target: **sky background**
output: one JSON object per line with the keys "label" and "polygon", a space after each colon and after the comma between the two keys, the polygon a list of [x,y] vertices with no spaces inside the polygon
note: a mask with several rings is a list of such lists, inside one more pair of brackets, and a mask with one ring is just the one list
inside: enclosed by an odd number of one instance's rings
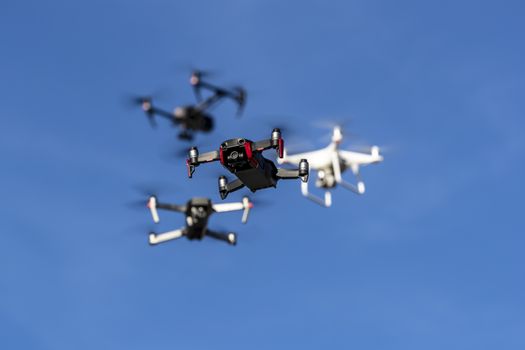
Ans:
{"label": "sky background", "polygon": [[[263,349],[274,348],[403,349],[521,349],[525,347],[524,209],[525,111],[524,5],[519,1],[176,1],[6,1],[0,3],[0,140],[2,216],[0,243],[0,347],[7,349]],[[140,110],[124,104],[126,95],[159,91],[158,104],[167,108],[195,101],[188,83],[188,70],[191,66],[218,71],[213,82],[244,85],[250,94],[243,119],[234,119],[235,106],[227,101],[215,110],[218,127],[212,135],[199,135],[195,142],[205,151],[232,137],[267,138],[273,124],[286,121],[311,149],[326,146],[325,130],[314,128],[315,121],[349,119],[347,144],[368,142],[385,146],[385,162],[362,169],[368,192],[360,197],[340,188],[333,192],[333,208],[325,209],[301,197],[299,181],[281,181],[277,187],[253,195],[267,204],[255,207],[247,225],[240,224],[241,212],[212,216],[209,227],[238,231],[236,248],[210,239],[200,242],[180,240],[155,247],[147,246],[147,229],[153,226],[148,211],[129,207],[129,202],[143,199],[137,188],[153,188],[164,201],[182,203],[193,196],[207,196],[219,202],[216,180],[219,164],[200,167],[192,180],[187,179],[184,160],[169,156],[187,145],[175,139],[176,131],[161,120],[156,130],[151,129]],[[184,218],[177,213],[162,213],[158,231],[181,227]],[[242,192],[229,195],[229,201],[241,198]]]}

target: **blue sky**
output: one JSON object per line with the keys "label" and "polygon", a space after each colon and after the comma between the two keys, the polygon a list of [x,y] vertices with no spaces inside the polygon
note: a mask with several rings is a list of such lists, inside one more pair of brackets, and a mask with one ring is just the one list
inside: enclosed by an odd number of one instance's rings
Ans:
{"label": "blue sky", "polygon": [[[0,254],[0,344],[9,349],[129,349],[318,348],[401,349],[521,349],[525,346],[523,229],[524,91],[523,5],[517,1],[304,1],[300,2],[266,1],[79,1],[6,1],[0,7],[1,182],[0,193],[3,197]],[[243,84],[250,93],[244,119],[233,119],[234,106],[226,103],[215,110],[219,128],[210,136],[196,139],[206,150],[226,138],[241,136],[256,139],[268,136],[271,122],[286,119],[313,148],[326,145],[313,122],[324,119],[350,119],[349,131],[368,142],[388,146],[383,164],[362,169],[368,192],[360,198],[342,189],[333,192],[334,207],[327,210],[301,198],[297,181],[281,182],[278,188],[253,195],[271,204],[255,208],[249,224],[241,226],[239,213],[212,217],[210,226],[238,231],[240,243],[235,248],[213,241],[193,242],[182,240],[153,248],[146,245],[149,213],[131,209],[125,203],[141,198],[134,188],[151,184],[162,189],[159,198],[180,203],[193,196],[208,196],[218,201],[214,166],[200,167],[193,180],[187,180],[183,161],[166,157],[181,146],[172,129],[162,122],[157,130],[150,129],[140,111],[127,108],[121,101],[128,94],[162,91],[158,102],[167,107],[194,101],[184,67],[193,66],[218,70],[216,82]],[[183,217],[166,212],[158,231],[181,226]]]}

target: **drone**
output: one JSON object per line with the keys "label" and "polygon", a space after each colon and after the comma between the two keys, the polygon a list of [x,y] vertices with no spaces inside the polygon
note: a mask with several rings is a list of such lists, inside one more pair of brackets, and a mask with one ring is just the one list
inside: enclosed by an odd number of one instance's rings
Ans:
{"label": "drone", "polygon": [[227,140],[221,144],[219,150],[205,153],[200,155],[197,148],[193,147],[189,150],[186,162],[188,171],[188,177],[192,178],[195,168],[202,163],[218,161],[231,173],[237,177],[237,179],[229,183],[225,176],[220,176],[218,182],[221,199],[225,199],[229,193],[239,190],[245,186],[253,192],[263,188],[276,187],[278,180],[283,179],[295,179],[300,178],[305,184],[308,180],[309,170],[308,160],[304,159],[300,159],[297,163],[299,168],[294,170],[277,168],[274,163],[263,156],[262,152],[269,149],[275,149],[279,158],[283,158],[284,142],[281,136],[280,129],[276,128],[272,131],[270,139],[254,142],[244,138],[238,138]]}
{"label": "drone", "polygon": [[[333,188],[338,184],[345,188],[358,194],[363,194],[365,191],[365,185],[361,178],[359,171],[360,166],[378,163],[383,160],[383,156],[379,154],[379,146],[372,146],[369,153],[341,150],[340,145],[343,139],[343,135],[341,127],[337,126],[333,129],[331,142],[328,146],[320,150],[292,155],[287,155],[285,149],[283,156],[278,159],[278,163],[299,164],[305,159],[307,159],[311,167],[317,171],[316,187],[326,189],[325,193],[324,200],[310,193],[308,189],[308,182],[301,183],[301,191],[304,196],[318,204],[326,207],[330,207],[332,203],[331,194],[329,190]],[[357,180],[356,185],[344,181],[341,174],[347,169],[351,170]]]}
{"label": "drone", "polygon": [[242,222],[247,223],[249,212],[253,205],[247,197],[243,197],[242,202],[214,204],[207,198],[192,198],[184,205],[167,204],[158,202],[157,196],[150,196],[147,205],[150,210],[153,220],[157,224],[160,220],[157,209],[163,209],[183,213],[186,218],[186,226],[180,229],[158,234],[154,232],[150,232],[149,237],[149,245],[156,245],[168,241],[180,238],[184,236],[190,240],[202,240],[205,236],[226,242],[231,245],[236,245],[237,239],[234,232],[224,233],[216,232],[208,229],[208,221],[210,216],[215,213],[243,210]]}
{"label": "drone", "polygon": [[[190,83],[193,88],[197,100],[197,104],[177,107],[171,112],[160,108],[153,105],[153,101],[151,97],[138,97],[134,99],[134,102],[140,105],[148,118],[152,127],[156,126],[155,115],[169,120],[175,125],[179,126],[182,131],[178,134],[179,139],[190,141],[193,140],[194,132],[203,132],[207,133],[213,130],[214,124],[213,117],[207,112],[225,98],[232,99],[238,106],[237,116],[240,116],[246,103],[247,94],[245,89],[241,87],[235,87],[231,89],[222,88],[207,82],[203,80],[205,73],[198,71],[193,71],[190,78]],[[209,90],[212,94],[203,100],[202,96],[202,89]]]}

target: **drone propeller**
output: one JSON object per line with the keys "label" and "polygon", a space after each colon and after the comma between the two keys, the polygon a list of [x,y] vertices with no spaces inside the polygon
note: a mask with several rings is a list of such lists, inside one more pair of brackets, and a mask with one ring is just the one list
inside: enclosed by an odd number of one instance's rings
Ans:
{"label": "drone propeller", "polygon": [[243,111],[246,104],[247,94],[247,92],[243,87],[237,86],[233,88],[233,91],[237,94],[234,98],[238,105],[237,117],[241,116]]}
{"label": "drone propeller", "polygon": [[129,100],[132,105],[136,106],[140,106],[146,115],[150,124],[153,128],[157,126],[154,116],[154,110],[152,102],[153,98],[150,96],[134,96],[129,99]]}
{"label": "drone propeller", "polygon": [[359,135],[355,133],[348,131],[348,125],[352,122],[348,119],[340,119],[338,120],[324,120],[313,122],[312,125],[314,128],[325,129],[330,129],[330,131],[321,135],[318,139],[323,142],[330,142],[336,140],[339,142],[345,142],[344,138],[358,139]]}
{"label": "drone propeller", "polygon": [[128,208],[134,210],[144,210],[147,206],[147,202],[149,202],[145,199],[141,199],[143,200],[134,200],[126,202],[125,205]]}
{"label": "drone propeller", "polygon": [[151,224],[141,223],[135,223],[124,227],[123,226],[121,230],[119,230],[119,234],[121,234],[127,236],[131,235],[139,237],[142,237],[147,240],[147,239],[149,232],[153,231],[155,227]]}
{"label": "drone propeller", "polygon": [[314,128],[319,129],[325,129],[332,130],[336,128],[340,128],[343,132],[349,128],[347,127],[351,124],[351,120],[347,118],[340,118],[336,119],[323,119],[314,121],[309,124]]}
{"label": "drone propeller", "polygon": [[[170,184],[164,183],[151,183],[147,184],[138,184],[133,186],[133,190],[140,195],[144,199],[142,203],[146,203],[148,198],[151,196],[159,195],[157,194],[162,193],[163,195],[168,194],[175,193],[179,192],[176,186],[171,183]],[[140,203],[140,201],[133,201],[129,203]]]}
{"label": "drone propeller", "polygon": [[[179,161],[188,157],[188,152],[191,147],[196,147],[200,150],[212,149],[218,145],[208,138],[204,139],[198,138],[197,141],[193,140],[190,144],[191,146],[183,147],[180,143],[176,143],[172,140],[162,146],[161,157],[164,160],[171,162],[175,161]],[[227,138],[220,132],[216,132],[215,135],[216,139],[223,140]]]}
{"label": "drone propeller", "polygon": [[265,120],[262,122],[257,122],[256,126],[260,126],[263,131],[268,130],[267,132],[272,130],[277,127],[281,132],[283,138],[287,139],[296,134],[297,128],[293,126],[288,122],[284,121],[292,119],[288,116],[284,115],[259,115],[257,120]]}
{"label": "drone propeller", "polygon": [[345,129],[350,125],[352,121],[348,118],[339,118],[335,119],[323,119],[314,121],[310,124],[315,128],[326,129],[333,129],[336,127],[338,127],[344,130]]}
{"label": "drone propeller", "polygon": [[250,203],[254,204],[253,205],[253,207],[261,208],[262,207],[269,207],[273,204],[271,200],[263,198],[258,197],[256,198],[252,198],[253,196],[253,193],[249,192],[252,196],[250,197],[249,198]]}
{"label": "drone propeller", "polygon": [[213,75],[215,74],[211,71],[207,70],[191,69],[190,82],[193,88],[194,93],[198,102],[202,102],[201,85],[202,79]]}
{"label": "drone propeller", "polygon": [[348,150],[363,153],[371,154],[375,153],[382,154],[387,153],[391,153],[394,148],[396,147],[392,147],[388,145],[378,145],[356,144],[351,144],[353,145],[349,145]]}

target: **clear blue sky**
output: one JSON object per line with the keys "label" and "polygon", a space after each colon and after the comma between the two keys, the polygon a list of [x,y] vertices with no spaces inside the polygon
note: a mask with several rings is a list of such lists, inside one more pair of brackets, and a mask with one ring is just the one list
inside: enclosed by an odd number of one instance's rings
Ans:
{"label": "clear blue sky", "polygon": [[[319,349],[524,349],[525,341],[523,185],[525,152],[524,124],[524,7],[520,1],[179,1],[4,1],[0,6],[0,136],[2,213],[0,243],[0,347],[7,349],[254,349],[284,348]],[[235,248],[213,241],[193,242],[182,240],[153,248],[146,244],[149,213],[130,209],[124,204],[141,196],[132,189],[139,184],[163,184],[161,198],[179,203],[196,194],[218,200],[214,165],[199,168],[193,181],[187,180],[183,160],[166,161],[166,155],[181,146],[166,123],[152,131],[140,111],[127,108],[121,101],[126,94],[164,90],[160,103],[167,107],[193,101],[184,65],[218,70],[217,83],[243,83],[250,93],[244,120],[235,120],[233,106],[226,103],[215,111],[220,125],[211,138],[198,137],[197,144],[217,144],[224,138],[243,136],[255,139],[266,137],[270,127],[265,116],[285,116],[317,148],[325,145],[311,122],[324,118],[351,118],[350,130],[370,143],[391,146],[383,164],[362,169],[368,192],[360,198],[341,189],[333,193],[334,207],[326,210],[300,197],[298,182],[280,182],[278,189],[255,194],[274,204],[254,208],[250,223],[241,226],[239,213],[211,217],[211,227],[231,228],[239,233],[239,245]],[[166,213],[158,230],[180,227],[183,216]]]}

